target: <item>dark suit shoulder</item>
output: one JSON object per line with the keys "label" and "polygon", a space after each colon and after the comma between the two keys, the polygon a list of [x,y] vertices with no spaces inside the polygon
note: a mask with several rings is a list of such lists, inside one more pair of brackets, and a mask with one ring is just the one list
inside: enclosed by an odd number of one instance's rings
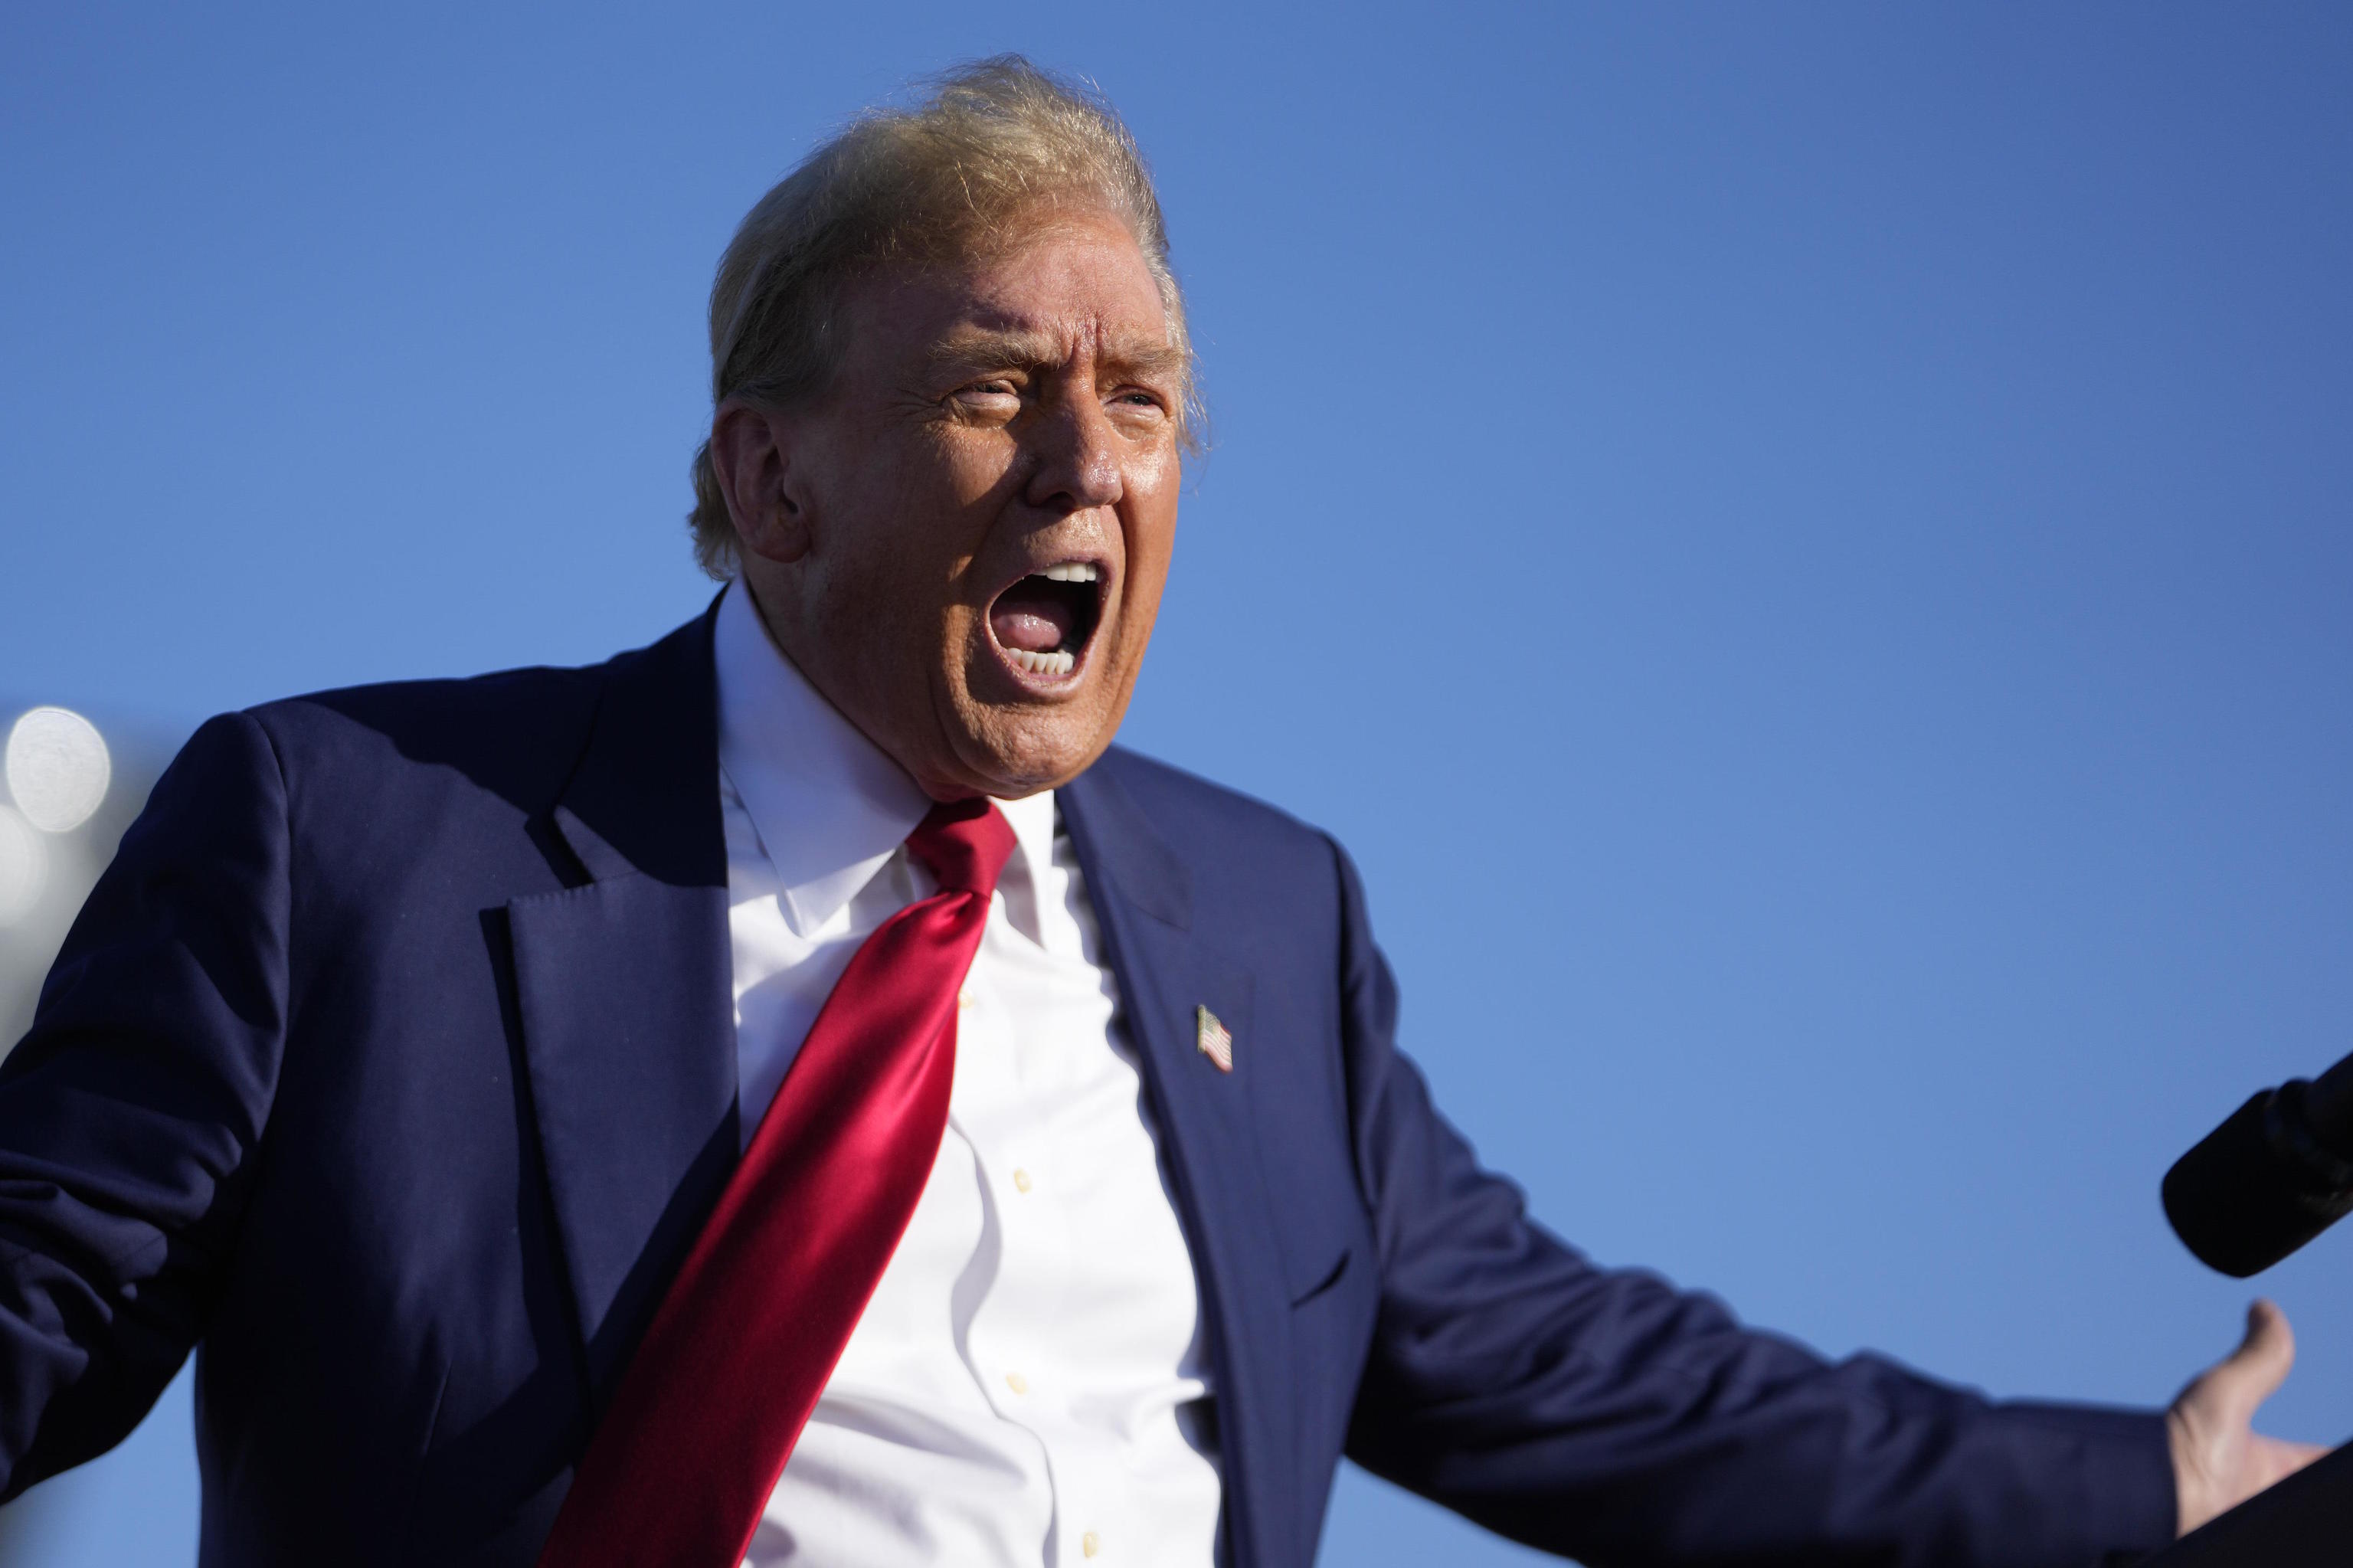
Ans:
{"label": "dark suit shoulder", "polygon": [[1176,866],[1198,913],[1196,930],[1218,932],[1219,941],[1237,950],[1256,950],[1264,958],[1281,951],[1318,969],[1336,962],[1344,901],[1340,870],[1341,853],[1329,835],[1279,808],[1171,765],[1115,747],[1092,769],[1124,798]]}
{"label": "dark suit shoulder", "polygon": [[317,810],[316,821],[343,827],[356,812],[417,805],[426,796],[453,802],[464,796],[528,818],[542,815],[560,798],[580,764],[604,713],[617,703],[633,710],[651,702],[658,710],[708,709],[708,615],[684,625],[654,644],[580,667],[525,667],[467,678],[399,682],[329,690],[277,701],[247,711],[277,749],[291,808],[300,818],[305,800]]}
{"label": "dark suit shoulder", "polygon": [[1301,856],[1328,865],[1335,847],[1328,834],[1276,806],[1164,761],[1114,745],[1094,766],[1109,773],[1176,848],[1183,850],[1211,842],[1226,852],[1250,855]]}
{"label": "dark suit shoulder", "polygon": [[600,708],[618,687],[648,687],[660,706],[695,705],[686,685],[698,675],[708,685],[708,613],[649,646],[624,652],[598,663],[576,667],[533,666],[457,679],[417,680],[347,687],[283,699],[247,710],[277,748],[290,788],[300,789],[303,779],[329,776],[353,786],[353,768],[413,775],[421,769],[458,775],[529,811],[552,802],[580,758]]}
{"label": "dark suit shoulder", "polygon": [[512,770],[514,762],[568,738],[574,755],[593,712],[608,664],[575,668],[532,667],[463,678],[395,682],[329,690],[277,700],[248,710],[289,765],[331,766],[343,755],[457,768],[467,773]]}

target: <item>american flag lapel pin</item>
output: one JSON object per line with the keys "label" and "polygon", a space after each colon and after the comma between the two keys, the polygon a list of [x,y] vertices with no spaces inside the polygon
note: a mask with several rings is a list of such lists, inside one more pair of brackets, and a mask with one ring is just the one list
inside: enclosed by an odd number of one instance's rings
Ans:
{"label": "american flag lapel pin", "polygon": [[1233,1067],[1233,1041],[1230,1033],[1206,1005],[1197,1006],[1197,1044],[1198,1051],[1209,1059],[1220,1072],[1231,1074]]}

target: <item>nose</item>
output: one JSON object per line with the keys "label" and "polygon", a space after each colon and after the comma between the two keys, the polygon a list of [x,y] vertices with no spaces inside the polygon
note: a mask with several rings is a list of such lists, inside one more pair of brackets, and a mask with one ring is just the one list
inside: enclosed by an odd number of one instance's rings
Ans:
{"label": "nose", "polygon": [[1113,505],[1124,496],[1124,479],[1120,464],[1120,435],[1091,395],[1059,398],[1041,411],[1031,430],[1034,466],[1024,497],[1039,509],[1069,513]]}

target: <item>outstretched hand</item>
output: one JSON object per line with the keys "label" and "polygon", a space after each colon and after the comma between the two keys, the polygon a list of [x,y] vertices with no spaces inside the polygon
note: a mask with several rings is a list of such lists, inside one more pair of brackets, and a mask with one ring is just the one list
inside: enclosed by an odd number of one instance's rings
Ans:
{"label": "outstretched hand", "polygon": [[2255,1410],[2282,1385],[2295,1358],[2293,1333],[2282,1310],[2269,1300],[2257,1300],[2249,1309],[2245,1339],[2235,1351],[2187,1384],[2168,1411],[2167,1424],[2179,1502],[2179,1531],[2185,1534],[2323,1456],[2328,1449],[2257,1435],[2251,1425]]}

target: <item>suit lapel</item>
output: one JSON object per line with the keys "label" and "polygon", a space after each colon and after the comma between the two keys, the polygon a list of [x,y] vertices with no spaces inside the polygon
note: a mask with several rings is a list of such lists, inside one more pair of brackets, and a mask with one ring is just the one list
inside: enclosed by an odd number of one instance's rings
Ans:
{"label": "suit lapel", "polygon": [[585,754],[552,813],[553,825],[586,875],[582,884],[508,905],[520,1026],[539,1144],[586,1356],[592,1412],[597,1411],[737,1160],[736,1090],[725,855],[720,814],[710,615],[653,646],[612,662]]}
{"label": "suit lapel", "polygon": [[[1289,1446],[1280,1436],[1280,1410],[1269,1396],[1288,1383],[1290,1323],[1285,1293],[1262,1287],[1282,1267],[1249,1100],[1252,1081],[1250,969],[1196,938],[1188,874],[1110,770],[1100,766],[1057,791],[1119,984],[1123,1015],[1142,1063],[1183,1225],[1200,1281],[1216,1383],[1230,1561],[1240,1565],[1282,1561],[1285,1554],[1273,1530],[1282,1504],[1262,1508],[1257,1499],[1287,1498]],[[1232,1070],[1221,1072],[1198,1047],[1197,1008],[1207,1005],[1234,1037]]]}

